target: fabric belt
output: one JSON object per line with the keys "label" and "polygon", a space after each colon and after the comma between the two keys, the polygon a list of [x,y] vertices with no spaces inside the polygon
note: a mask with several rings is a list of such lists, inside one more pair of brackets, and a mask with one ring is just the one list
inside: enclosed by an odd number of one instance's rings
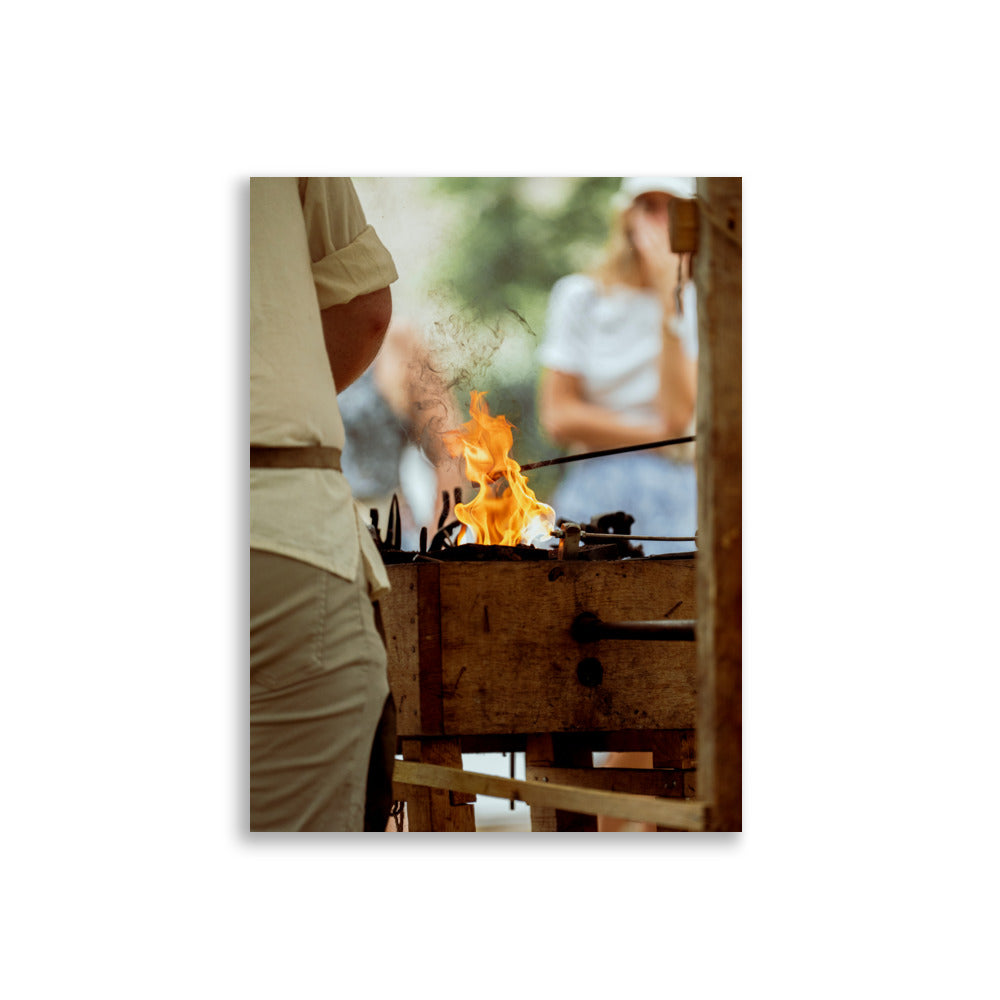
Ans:
{"label": "fabric belt", "polygon": [[337,448],[318,446],[284,447],[250,446],[250,468],[315,468],[341,471],[341,450]]}

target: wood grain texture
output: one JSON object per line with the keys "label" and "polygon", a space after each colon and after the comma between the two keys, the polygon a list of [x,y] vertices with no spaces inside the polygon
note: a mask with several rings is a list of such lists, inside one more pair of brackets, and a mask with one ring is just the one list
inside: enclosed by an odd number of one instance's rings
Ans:
{"label": "wood grain texture", "polygon": [[[696,714],[694,643],[609,640],[580,644],[569,635],[575,615],[588,610],[607,620],[648,620],[666,616],[695,618],[695,560],[634,560],[617,562],[455,563],[432,567],[439,570],[443,732],[457,734],[523,733],[601,730],[693,728]],[[600,662],[603,679],[594,687],[585,686],[578,678],[578,665],[588,657]],[[407,664],[394,662],[390,649],[390,679],[407,672]],[[387,633],[394,632],[391,604],[383,608]],[[422,731],[428,731],[428,719],[421,718]]]}
{"label": "wood grain texture", "polygon": [[527,779],[572,786],[594,788],[610,791],[678,799],[685,797],[685,775],[690,772],[654,769],[600,767],[553,767],[543,769],[527,770]]}
{"label": "wood grain texture", "polygon": [[420,710],[418,593],[417,589],[418,567],[415,563],[387,567],[392,587],[390,593],[379,600],[387,652],[389,680],[397,708],[397,732],[402,735],[422,732]]}
{"label": "wood grain texture", "polygon": [[[696,617],[695,596],[696,560],[629,560],[615,562],[576,562],[403,564],[388,567],[393,590],[382,602],[391,686],[397,701],[399,735],[496,734],[600,730],[693,728],[696,715],[694,643],[615,640],[579,643],[569,634],[574,617],[588,610],[609,621]],[[588,657],[601,663],[602,679],[597,686],[587,687],[578,679],[578,665]]]}
{"label": "wood grain texture", "polygon": [[742,305],[742,185],[741,178],[699,178],[698,196],[705,209],[700,212],[699,251],[694,267],[699,299],[699,372],[697,408],[699,512],[698,643],[698,795],[710,805],[710,828],[721,831],[742,830]]}
{"label": "wood grain texture", "polygon": [[413,832],[475,832],[474,806],[461,803],[462,799],[475,798],[456,788],[452,791],[439,785],[402,788],[402,781],[397,785],[396,777],[404,763],[438,765],[460,770],[463,766],[459,741],[446,739],[426,739],[419,741],[403,740],[404,762],[396,761],[394,765],[394,797],[407,803],[409,830]]}
{"label": "wood grain texture", "polygon": [[418,612],[419,688],[421,729],[425,732],[443,732],[441,622],[441,599],[439,581],[440,566],[434,564],[416,564],[420,567],[417,577]]}
{"label": "wood grain texture", "polygon": [[425,787],[442,790],[448,789],[525,802],[530,805],[591,815],[601,814],[639,822],[654,823],[669,829],[697,831],[705,828],[705,806],[701,803],[575,787],[551,783],[504,778],[444,766],[397,760],[393,794],[407,802],[414,789]]}
{"label": "wood grain texture", "polygon": [[[694,767],[695,738],[693,729],[676,730],[627,730],[562,733],[561,738],[568,746],[577,745],[589,751],[653,751],[655,767],[685,769]],[[494,753],[525,752],[529,734],[461,734],[462,753]]]}
{"label": "wood grain texture", "polygon": [[[552,769],[556,766],[581,770],[592,770],[592,752],[585,747],[574,745],[566,740],[562,734],[529,734],[526,749],[526,777],[528,781],[539,780],[546,783],[551,780]],[[531,806],[531,832],[597,832],[596,815],[571,811],[551,805],[536,803]]]}

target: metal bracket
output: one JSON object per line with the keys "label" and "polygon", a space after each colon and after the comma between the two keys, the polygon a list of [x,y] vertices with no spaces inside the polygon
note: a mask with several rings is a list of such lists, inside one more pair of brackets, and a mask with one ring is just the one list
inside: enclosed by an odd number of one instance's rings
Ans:
{"label": "metal bracket", "polygon": [[559,548],[559,552],[560,558],[567,560],[576,559],[579,554],[580,544],[582,531],[580,525],[572,522],[565,522],[562,526],[562,538]]}

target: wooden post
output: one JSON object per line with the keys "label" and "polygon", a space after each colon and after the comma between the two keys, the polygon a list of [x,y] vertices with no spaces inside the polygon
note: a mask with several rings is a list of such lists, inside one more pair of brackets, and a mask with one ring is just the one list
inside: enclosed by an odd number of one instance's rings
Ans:
{"label": "wooden post", "polygon": [[[570,746],[560,740],[559,734],[533,734],[528,736],[526,755],[526,776],[528,780],[549,781],[548,769],[554,767],[569,767],[584,768],[592,766],[592,753],[587,749]],[[536,832],[596,832],[597,826],[596,817],[560,809],[541,806],[531,806],[531,831]]]}
{"label": "wooden post", "polygon": [[[476,832],[474,807],[468,803],[468,796],[457,795],[447,790],[421,787],[406,799],[410,832]],[[402,746],[404,760],[443,765],[462,769],[462,762],[460,741],[456,739],[433,739],[413,740],[403,739]]]}
{"label": "wooden post", "polygon": [[697,734],[697,797],[709,806],[708,829],[718,831],[742,831],[742,302],[742,178],[698,178],[699,234],[694,273],[698,293],[699,359],[697,414],[698,531],[697,628],[698,695]]}

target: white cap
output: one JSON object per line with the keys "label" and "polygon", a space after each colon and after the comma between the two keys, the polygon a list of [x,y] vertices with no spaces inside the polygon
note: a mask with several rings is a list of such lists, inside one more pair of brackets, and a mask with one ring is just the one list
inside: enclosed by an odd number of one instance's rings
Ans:
{"label": "white cap", "polygon": [[694,177],[629,177],[623,179],[620,189],[614,196],[614,206],[619,209],[627,208],[640,195],[653,192],[664,192],[681,199],[694,199],[696,195],[696,182]]}

